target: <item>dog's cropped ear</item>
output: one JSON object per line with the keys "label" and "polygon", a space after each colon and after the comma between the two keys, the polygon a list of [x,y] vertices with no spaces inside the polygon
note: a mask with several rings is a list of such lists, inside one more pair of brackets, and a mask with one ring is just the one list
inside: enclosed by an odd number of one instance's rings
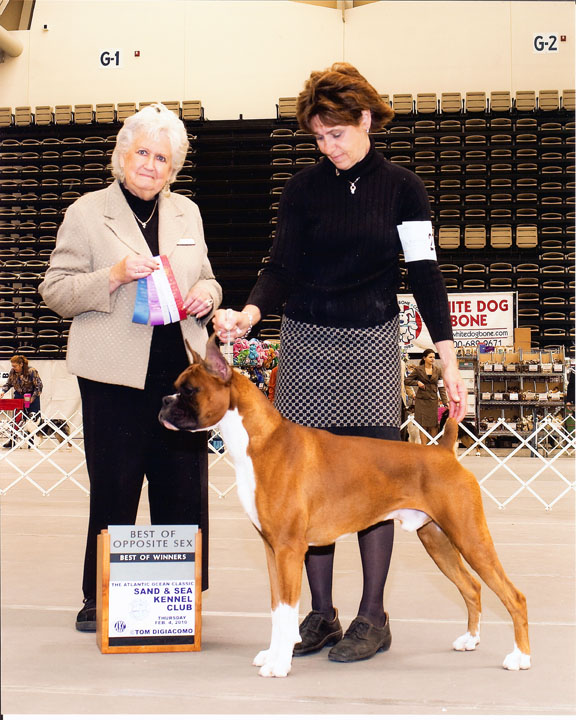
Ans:
{"label": "dog's cropped ear", "polygon": [[189,351],[192,356],[193,362],[192,364],[203,364],[203,359],[200,354],[195,351],[190,344],[186,338],[185,342],[187,347]]}
{"label": "dog's cropped ear", "polygon": [[225,381],[230,380],[232,373],[232,369],[220,351],[216,343],[216,335],[212,334],[207,343],[206,348],[205,367],[211,374]]}

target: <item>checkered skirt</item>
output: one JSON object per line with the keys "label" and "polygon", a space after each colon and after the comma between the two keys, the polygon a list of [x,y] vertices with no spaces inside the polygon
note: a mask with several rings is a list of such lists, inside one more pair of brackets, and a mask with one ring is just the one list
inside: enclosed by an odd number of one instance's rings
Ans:
{"label": "checkered skirt", "polygon": [[281,328],[280,356],[275,398],[275,406],[286,417],[299,424],[314,427],[400,426],[400,382],[399,323],[398,316],[381,325],[363,328],[336,328],[304,323],[284,317]]}

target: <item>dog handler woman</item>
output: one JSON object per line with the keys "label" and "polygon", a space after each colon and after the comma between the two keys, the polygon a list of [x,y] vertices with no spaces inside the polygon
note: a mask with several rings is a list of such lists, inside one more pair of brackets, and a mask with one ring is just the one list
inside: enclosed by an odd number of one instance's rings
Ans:
{"label": "dog handler woman", "polygon": [[[29,395],[29,405],[21,412],[26,418],[33,417],[40,414],[40,398],[43,388],[43,384],[38,372],[35,368],[29,366],[28,359],[22,355],[18,354],[11,357],[11,369],[9,373],[7,381],[0,391],[0,399],[13,387],[15,399],[25,399]],[[16,443],[16,439],[11,439],[2,446],[5,448],[13,447]]]}
{"label": "dog handler woman", "polygon": [[[81,394],[86,458],[90,482],[90,515],[83,578],[84,605],[77,617],[76,629],[95,632],[96,564],[96,536],[109,525],[135,523],[143,480],[146,475],[152,524],[199,524],[203,532],[203,589],[207,588],[208,490],[206,433],[174,433],[161,426],[157,418],[163,397],[173,391],[173,381],[189,365],[185,340],[198,352],[204,352],[207,338],[206,323],[221,300],[221,289],[214,277],[208,257],[199,209],[192,201],[169,190],[186,158],[188,139],[184,124],[165,106],[154,103],[128,118],[119,132],[112,158],[114,181],[108,188],[87,194],[68,207],[44,282],[39,288],[47,305],[64,317],[73,317],[67,354],[68,370],[77,375]],[[168,259],[171,280],[184,300],[185,317],[178,322],[151,325],[134,314],[138,288],[159,266],[159,255]],[[163,322],[163,313],[155,306],[155,322]]]}
{"label": "dog handler woman", "polygon": [[[265,315],[283,308],[280,357],[275,404],[283,415],[300,424],[324,428],[333,433],[400,440],[400,364],[397,292],[400,254],[404,253],[410,284],[444,366],[444,382],[450,398],[451,415],[460,420],[465,412],[466,388],[458,372],[446,292],[436,259],[427,193],[418,176],[386,160],[375,150],[368,133],[386,125],[394,114],[364,77],[350,64],[337,63],[325,71],[312,73],[298,99],[297,114],[300,127],[314,135],[324,160],[297,173],[286,185],[280,201],[277,231],[269,262],[265,265],[242,312],[217,311],[213,324],[221,340],[243,336]],[[294,655],[303,655],[333,644],[328,658],[342,663],[365,659],[390,646],[391,639],[388,616],[383,607],[383,593],[393,545],[393,521],[387,521],[358,533],[363,572],[363,591],[358,613],[344,636],[332,598],[334,546],[310,548],[305,561],[312,598],[312,610],[300,625],[301,642],[294,647]]]}

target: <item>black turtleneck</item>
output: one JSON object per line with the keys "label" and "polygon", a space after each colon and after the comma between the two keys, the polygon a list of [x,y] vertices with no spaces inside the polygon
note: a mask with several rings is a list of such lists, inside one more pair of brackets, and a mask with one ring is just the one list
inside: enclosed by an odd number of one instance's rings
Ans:
{"label": "black turtleneck", "polygon": [[[420,179],[413,172],[389,162],[371,146],[368,154],[350,170],[340,171],[326,158],[315,165],[300,171],[286,183],[279,207],[277,231],[269,262],[264,267],[247,301],[259,307],[263,315],[283,310],[288,317],[305,322],[334,327],[366,327],[381,324],[399,313],[396,297],[400,277],[399,256],[402,250],[397,228],[403,221],[422,221],[430,219],[429,197]],[[436,261],[422,260],[406,264],[409,283],[421,313],[434,341],[452,338],[449,310],[444,282]],[[356,192],[351,192],[352,181]]]}
{"label": "black turtleneck", "polygon": [[[120,187],[131,210],[142,222],[146,222],[146,228],[136,221],[151,251],[153,256],[159,255],[159,250],[158,231],[159,225],[158,221],[159,213],[157,206],[159,199],[158,194],[150,200],[144,200],[134,195],[120,183]],[[148,218],[151,218],[147,223]]]}
{"label": "black turtleneck", "polygon": [[[188,361],[179,322],[165,325],[154,326],[151,344],[146,384],[153,385],[162,382],[170,382],[176,379],[180,373],[188,364]],[[151,200],[144,200],[134,195],[120,183],[122,191],[130,208],[142,222],[146,222],[146,228],[136,221],[150,249],[152,256],[159,256],[159,209],[155,206],[159,201],[158,194]]]}

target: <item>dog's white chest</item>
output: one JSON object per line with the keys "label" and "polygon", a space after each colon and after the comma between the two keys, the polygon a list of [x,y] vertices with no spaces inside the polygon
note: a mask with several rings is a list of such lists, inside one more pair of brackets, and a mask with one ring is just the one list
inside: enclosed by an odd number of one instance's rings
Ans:
{"label": "dog's white chest", "polygon": [[261,531],[261,526],[258,516],[255,499],[256,482],[253,464],[247,452],[249,437],[243,424],[241,416],[237,410],[228,410],[218,425],[227,449],[233,461],[236,474],[238,496],[245,511],[254,525]]}

